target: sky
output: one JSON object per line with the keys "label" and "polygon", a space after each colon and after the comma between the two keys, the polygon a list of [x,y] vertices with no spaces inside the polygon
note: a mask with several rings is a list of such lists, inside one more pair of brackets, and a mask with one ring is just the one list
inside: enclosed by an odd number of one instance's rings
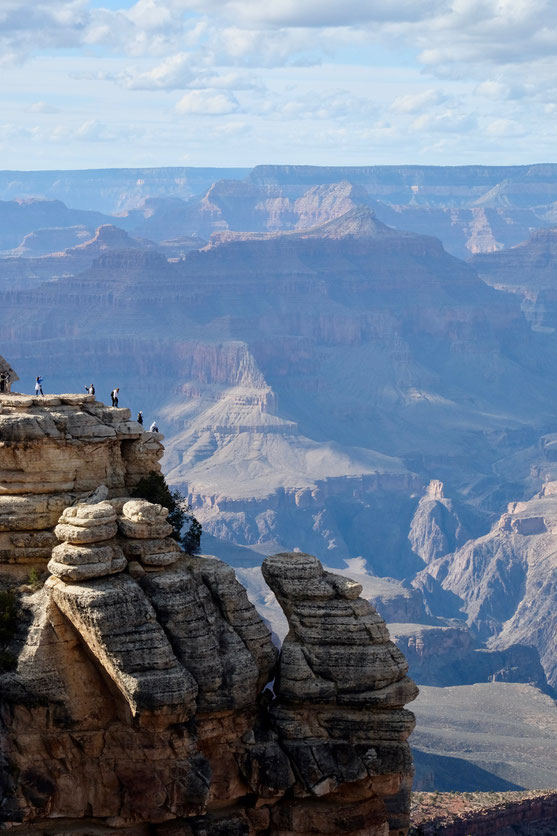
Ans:
{"label": "sky", "polygon": [[557,161],[557,5],[550,0],[0,0],[0,170],[147,166],[250,166],[268,163],[330,165],[425,164],[519,164]]}

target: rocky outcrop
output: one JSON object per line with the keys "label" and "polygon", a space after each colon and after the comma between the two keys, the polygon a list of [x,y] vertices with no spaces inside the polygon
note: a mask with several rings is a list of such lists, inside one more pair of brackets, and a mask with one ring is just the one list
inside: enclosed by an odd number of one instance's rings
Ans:
{"label": "rocky outcrop", "polygon": [[0,178],[0,198],[7,200],[30,194],[67,200],[73,206],[87,206],[105,212],[114,212],[141,205],[145,198],[156,195],[187,200],[196,195],[203,195],[212,184],[225,178],[234,182],[247,178],[250,185],[300,189],[304,191],[314,186],[338,183],[343,180],[364,187],[377,199],[387,200],[394,204],[442,205],[452,207],[472,205],[539,206],[549,203],[556,192],[557,168],[551,164],[516,166],[427,166],[415,165],[393,166],[342,166],[260,165],[253,169],[172,167],[162,168],[132,168],[91,171],[34,171],[2,172]]}
{"label": "rocky outcrop", "polygon": [[485,282],[493,286],[515,294],[521,299],[522,307],[534,330],[553,329],[557,328],[557,300],[555,292],[557,241],[557,230],[553,228],[537,230],[526,240],[515,246],[498,253],[476,255],[471,261]]}
{"label": "rocky outcrop", "polygon": [[[128,496],[140,475],[157,468],[161,443],[129,419],[128,411],[103,406],[91,396],[66,395],[37,398],[11,395],[2,400],[0,450],[4,549],[0,585],[19,597],[19,614],[14,634],[3,641],[0,675],[1,822],[17,832],[48,832],[55,821],[78,833],[84,827],[139,836],[145,832],[251,836],[326,833],[378,836],[407,833],[412,761],[406,740],[413,727],[413,715],[402,707],[418,693],[406,675],[407,665],[372,606],[359,597],[360,585],[324,571],[317,559],[308,555],[279,555],[266,561],[264,570],[292,626],[279,659],[270,634],[230,567],[215,558],[189,556],[172,540],[167,508]],[[20,584],[31,566],[44,570],[49,555],[47,581],[39,591]]]}
{"label": "rocky outcrop", "polygon": [[352,804],[357,801],[358,832],[374,833],[383,811],[382,795],[397,796],[391,807],[391,830],[402,833],[408,825],[405,800],[411,785],[411,758],[406,739],[413,729],[414,717],[402,707],[417,695],[417,688],[406,676],[408,666],[399,650],[391,643],[384,623],[370,604],[359,597],[361,586],[345,578],[325,572],[316,557],[297,554],[280,554],[263,561],[262,572],[288,619],[290,630],[283,643],[275,683],[276,703],[270,708],[274,724],[305,791],[287,815],[280,813],[281,833],[323,832],[328,819],[332,832],[351,831],[341,822],[356,821]]}
{"label": "rocky outcrop", "polygon": [[88,228],[82,224],[68,227],[50,227],[38,229],[26,234],[20,244],[16,247],[3,253],[3,257],[26,257],[34,258],[65,250],[90,240],[94,235],[94,228]]}
{"label": "rocky outcrop", "polygon": [[554,638],[557,628],[555,612],[555,580],[557,576],[556,543],[557,521],[557,498],[551,482],[529,501],[510,503],[506,512],[488,534],[470,541],[453,553],[430,562],[417,582],[423,584],[427,573],[443,590],[457,597],[475,634],[488,642],[490,647],[501,649],[520,643],[537,648],[549,683],[553,688],[557,683],[557,658]]}
{"label": "rocky outcrop", "polygon": [[489,518],[474,509],[455,502],[444,496],[443,483],[438,480],[431,480],[424,495],[420,500],[410,526],[409,538],[413,551],[420,556],[425,563],[454,551],[458,547],[473,537],[483,533],[488,526]]}
{"label": "rocky outcrop", "polygon": [[143,474],[158,468],[163,449],[158,435],[144,432],[141,425],[132,420],[129,409],[107,407],[90,395],[66,394],[39,397],[12,394],[0,397],[0,566],[2,571],[19,578],[34,565],[39,571],[45,568],[55,541],[53,531],[58,522],[57,533],[64,542],[53,559],[79,575],[78,567],[87,564],[86,545],[112,537],[116,532],[113,509],[77,505],[62,514],[72,501],[87,497],[100,485],[106,485],[110,494],[118,496],[132,490]]}
{"label": "rocky outcrop", "polygon": [[[534,229],[546,226],[554,220],[555,176],[553,168],[521,167],[467,167],[345,167],[261,166],[251,171],[239,169],[166,169],[106,171],[93,175],[89,172],[57,172],[55,181],[46,173],[20,172],[6,183],[0,175],[0,194],[7,199],[33,193],[59,197],[75,206],[85,206],[117,214],[115,219],[95,213],[68,209],[59,201],[15,201],[0,205],[3,228],[0,246],[14,248],[13,255],[44,255],[78,243],[70,225],[88,221],[90,231],[101,223],[114,222],[131,233],[159,241],[187,234],[207,237],[216,230],[267,231],[303,228],[338,217],[358,205],[369,205],[384,223],[421,234],[438,236],[451,254],[467,259],[471,254],[495,252],[522,242]],[[60,240],[57,247],[48,241]]]}
{"label": "rocky outcrop", "polygon": [[[50,227],[63,228],[82,226],[88,229],[94,229],[103,223],[112,220],[99,212],[82,209],[70,209],[60,200],[53,200],[21,197],[26,193],[24,189],[18,193],[10,195],[8,199],[0,200],[0,218],[2,231],[0,235],[0,250],[7,250],[17,247],[25,236],[33,231]],[[83,201],[77,201],[74,205],[84,206]]]}
{"label": "rocky outcrop", "polygon": [[484,682],[521,682],[531,684],[544,691],[552,693],[548,688],[546,678],[536,649],[530,646],[517,644],[498,650],[489,650],[482,648],[465,625],[460,626],[390,623],[389,628],[392,638],[407,659],[413,677],[418,684],[446,687]]}

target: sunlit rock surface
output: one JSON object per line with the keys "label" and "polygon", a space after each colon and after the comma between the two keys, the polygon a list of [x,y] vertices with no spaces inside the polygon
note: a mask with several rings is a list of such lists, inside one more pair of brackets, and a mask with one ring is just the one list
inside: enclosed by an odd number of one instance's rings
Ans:
{"label": "sunlit rock surface", "polygon": [[49,832],[59,822],[72,832],[181,833],[201,836],[330,833],[377,836],[406,833],[413,766],[406,740],[413,727],[413,715],[402,707],[417,696],[403,656],[390,641],[384,622],[368,602],[359,597],[360,584],[325,571],[314,556],[292,554],[267,559],[264,570],[292,627],[279,658],[268,629],[229,566],[213,557],[186,555],[172,538],[166,508],[129,496],[141,475],[158,468],[161,439],[130,420],[129,410],[107,407],[88,395],[32,396],[6,395],[0,402],[1,587],[18,600],[17,619],[8,636],[2,635],[0,682],[1,821],[16,832]]}

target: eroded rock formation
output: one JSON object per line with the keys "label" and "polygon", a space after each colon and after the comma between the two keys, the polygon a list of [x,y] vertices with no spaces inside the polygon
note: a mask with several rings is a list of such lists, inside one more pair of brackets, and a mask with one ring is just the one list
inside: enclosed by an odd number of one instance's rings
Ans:
{"label": "eroded rock formation", "polygon": [[[108,408],[88,396],[66,395],[37,398],[13,395],[0,399],[0,580],[4,595],[19,598],[18,618],[12,636],[1,634],[0,703],[1,822],[21,833],[102,832],[180,834],[187,836],[338,833],[372,836],[407,833],[408,793],[413,771],[407,739],[414,716],[403,707],[418,691],[406,676],[407,666],[373,607],[359,597],[361,585],[324,571],[317,558],[297,553],[268,557],[263,570],[289,621],[290,629],[279,658],[269,632],[230,567],[215,558],[187,556],[176,543],[164,508],[129,496],[140,477],[156,467],[162,450],[159,439],[131,421],[128,410]],[[41,574],[48,568],[49,576],[41,588],[24,583],[30,569]]]}
{"label": "eroded rock formation", "polygon": [[549,481],[528,501],[512,502],[488,534],[470,540],[452,553],[432,560],[412,583],[429,594],[431,605],[435,602],[440,610],[444,600],[452,598],[466,615],[468,624],[476,635],[494,649],[506,650],[515,645],[528,645],[537,649],[549,684],[555,689],[557,682],[557,671],[555,595],[557,572],[557,559],[555,549],[555,534],[557,530],[557,482]]}

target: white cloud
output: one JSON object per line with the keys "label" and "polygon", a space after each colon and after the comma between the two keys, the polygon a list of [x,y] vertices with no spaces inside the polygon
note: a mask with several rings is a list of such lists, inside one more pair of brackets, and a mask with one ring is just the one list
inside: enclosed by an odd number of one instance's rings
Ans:
{"label": "white cloud", "polygon": [[192,67],[192,60],[190,54],[182,52],[168,58],[147,72],[135,74],[129,72],[124,75],[123,79],[128,89],[147,90],[165,89],[169,90],[188,87],[196,75]]}
{"label": "white cloud", "polygon": [[199,67],[195,57],[192,53],[181,52],[171,56],[147,70],[129,69],[115,77],[109,77],[131,90],[160,90],[199,89],[246,90],[263,90],[262,85],[251,74],[235,71],[220,72]]}
{"label": "white cloud", "polygon": [[32,104],[28,107],[28,111],[32,113],[36,113],[51,114],[60,112],[58,108],[44,101],[37,101]]}
{"label": "white cloud", "polygon": [[476,117],[472,114],[460,114],[454,110],[448,110],[439,114],[427,113],[423,114],[413,121],[412,126],[414,130],[426,132],[457,133],[464,134],[475,129],[477,125]]}
{"label": "white cloud", "polygon": [[[321,160],[337,160],[335,142],[345,161],[361,164],[399,154],[398,160],[430,155],[432,162],[480,159],[493,148],[496,162],[522,152],[538,160],[553,154],[551,141],[557,112],[557,7],[545,0],[376,0],[272,0],[134,0],[88,0],[0,0],[0,61],[3,65],[3,120],[12,126],[21,120],[21,150],[14,141],[11,159],[23,157],[23,145],[31,142],[33,154],[43,154],[39,143],[62,146],[76,142],[76,148],[100,146],[97,159],[114,159],[120,142],[127,163],[126,124],[144,125],[133,152],[140,161],[146,148],[154,165],[164,152],[169,165],[186,153],[193,162],[202,154],[222,154],[221,145],[184,136],[182,116],[214,116],[211,137],[229,137],[242,164],[255,162],[257,146],[262,158],[306,158],[321,149]],[[54,81],[46,82],[44,67],[52,66]],[[531,134],[532,143],[512,141]],[[57,120],[46,115],[58,111],[64,115]],[[241,146],[249,131],[250,142]]]}
{"label": "white cloud", "polygon": [[184,0],[175,4],[185,8],[216,12],[229,19],[251,27],[312,27],[345,26],[370,22],[397,21],[410,21],[427,18],[444,6],[443,0],[420,0],[420,4],[413,0],[346,0],[342,4],[335,0],[276,0],[266,3],[259,0]]}
{"label": "white cloud", "polygon": [[22,61],[34,52],[41,49],[71,47],[80,43],[82,34],[89,24],[90,16],[88,9],[88,0],[33,0],[2,0],[0,7],[0,65],[7,66],[11,63]]}
{"label": "white cloud", "polygon": [[240,110],[240,105],[236,98],[231,94],[227,92],[192,90],[184,95],[175,106],[175,110],[180,114],[220,116],[237,112]]}
{"label": "white cloud", "polygon": [[446,101],[446,95],[440,90],[430,88],[424,91],[416,93],[396,97],[391,106],[391,110],[396,113],[416,113],[433,106],[438,105]]}
{"label": "white cloud", "polygon": [[524,125],[520,124],[514,120],[501,118],[490,121],[486,128],[486,133],[492,137],[513,137],[524,136],[527,132]]}
{"label": "white cloud", "polygon": [[346,90],[337,90],[330,91],[325,94],[317,90],[311,90],[306,93],[280,97],[276,95],[272,101],[267,102],[267,111],[276,115],[290,119],[313,119],[326,120],[349,119],[354,122],[376,115],[377,109],[375,103],[362,97],[356,97]]}
{"label": "white cloud", "polygon": [[127,16],[139,29],[156,30],[165,29],[173,23],[173,16],[170,6],[153,0],[140,0],[127,12]]}

